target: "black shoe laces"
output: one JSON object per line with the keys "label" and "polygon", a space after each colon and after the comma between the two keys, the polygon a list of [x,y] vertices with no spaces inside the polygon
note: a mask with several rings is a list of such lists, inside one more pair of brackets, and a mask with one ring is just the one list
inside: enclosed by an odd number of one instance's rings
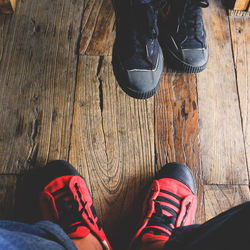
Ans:
{"label": "black shoe laces", "polygon": [[[162,205],[160,205],[157,201],[155,204],[155,212],[150,219],[148,226],[154,225],[158,225],[163,227],[167,229],[171,232],[172,232],[173,228],[172,229],[171,224],[175,227],[176,223],[177,214],[176,216],[176,214],[172,216],[168,216],[163,214],[163,209]],[[170,236],[169,234],[168,236]]]}
{"label": "black shoe laces", "polygon": [[[179,200],[180,204],[177,203],[171,199],[163,196],[158,196],[154,202],[155,202],[154,207],[155,205],[155,211],[149,219],[150,219],[148,224],[144,232],[151,231],[155,234],[162,233],[162,232],[158,230],[160,229],[150,228],[150,226],[159,226],[166,229],[170,232],[170,235],[164,231],[164,234],[171,236],[171,234],[173,230],[176,226],[176,221],[178,216],[181,209],[181,204],[183,200],[182,198],[172,193],[165,190],[161,189],[161,193],[165,193],[170,195],[174,197],[178,200]],[[188,211],[192,203],[188,203],[186,207],[186,211],[184,216],[182,220],[182,226],[188,214]],[[170,204],[176,207],[178,212],[167,205]],[[164,210],[171,214],[172,216],[165,215],[162,211]]]}
{"label": "black shoe laces", "polygon": [[166,4],[166,0],[156,0],[146,1],[142,3],[138,1],[132,1],[131,10],[131,14],[130,21],[126,24],[130,26],[127,28],[128,34],[126,34],[127,38],[127,45],[129,49],[127,57],[130,57],[134,55],[138,58],[142,58],[143,60],[147,59],[147,56],[145,48],[147,41],[157,39],[159,33],[157,24],[158,14],[158,10]]}
{"label": "black shoe laces", "polygon": [[203,23],[202,22],[202,15],[200,7],[201,8],[205,8],[209,6],[208,0],[186,0],[182,10],[180,9],[181,14],[180,15],[178,19],[178,27],[183,27],[183,31],[185,31],[188,36],[191,37],[199,36],[202,32]]}
{"label": "black shoe laces", "polygon": [[[76,231],[77,227],[81,225],[82,226],[87,226],[87,223],[83,220],[82,215],[82,213],[86,213],[87,216],[89,220],[93,225],[95,223],[89,215],[88,212],[85,207],[86,207],[87,202],[83,203],[82,196],[79,190],[77,183],[76,183],[74,187],[75,187],[80,202],[82,206],[82,210],[79,210],[79,203],[78,201],[74,199],[71,192],[70,192],[64,188],[61,189],[55,192],[57,193],[64,192],[66,193],[64,194],[55,200],[57,209],[58,209],[59,215],[59,222],[58,222],[67,233],[71,233],[75,231]],[[68,197],[68,199],[64,198]]]}

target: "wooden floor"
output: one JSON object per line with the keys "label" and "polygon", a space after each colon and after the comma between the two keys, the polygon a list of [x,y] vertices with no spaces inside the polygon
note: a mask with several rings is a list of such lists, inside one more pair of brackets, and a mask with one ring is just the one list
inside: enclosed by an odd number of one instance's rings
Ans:
{"label": "wooden floor", "polygon": [[209,9],[204,9],[204,18],[210,49],[210,57],[207,69],[198,75],[190,75],[171,73],[164,73],[160,88],[154,97],[147,100],[136,100],[126,95],[119,87],[114,77],[111,63],[112,57],[112,46],[115,36],[115,14],[110,0],[68,0],[60,1],[42,0],[17,1],[17,9],[13,16],[0,16],[0,219],[15,219],[15,195],[18,191],[16,187],[23,170],[44,166],[49,161],[56,159],[67,160],[75,166],[86,179],[99,215],[109,238],[118,249],[117,242],[125,246],[134,229],[139,212],[138,205],[143,197],[143,190],[155,174],[166,162],[177,161],[185,163],[192,169],[197,182],[199,203],[197,213],[197,222],[202,222],[231,207],[250,199],[249,183],[250,163],[250,99],[249,66],[250,47],[249,17],[239,18],[229,17],[221,0],[211,0]]}

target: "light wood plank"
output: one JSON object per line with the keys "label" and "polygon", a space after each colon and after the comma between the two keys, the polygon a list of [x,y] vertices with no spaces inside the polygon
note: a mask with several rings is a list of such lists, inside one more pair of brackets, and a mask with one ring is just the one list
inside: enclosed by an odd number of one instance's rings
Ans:
{"label": "light wood plank", "polygon": [[93,196],[93,200],[99,216],[103,222],[105,230],[110,237],[116,247],[123,246],[125,247],[132,230],[127,231],[127,228],[135,229],[135,224],[139,216],[135,211],[135,206],[138,205],[139,193],[148,182],[151,182],[155,172],[154,153],[154,129],[153,98],[146,100],[135,100],[124,93],[117,84],[114,77],[111,62],[111,57],[85,56],[81,56],[79,62],[78,79],[76,89],[76,96],[72,129],[72,137],[70,153],[70,161],[81,173],[85,178]]}
{"label": "light wood plank", "polygon": [[250,64],[249,60],[250,56],[250,19],[246,18],[236,18],[230,17],[230,23],[232,39],[234,59],[235,62],[237,81],[238,90],[240,102],[241,115],[243,130],[244,140],[249,172],[250,174],[250,78]]}
{"label": "light wood plank", "polygon": [[204,197],[205,207],[206,221],[225,211],[229,209],[242,203],[250,200],[250,194],[249,187],[246,185],[205,185],[204,188]]}
{"label": "light wood plank", "polygon": [[210,51],[210,57],[207,69],[197,76],[198,86],[198,95],[200,126],[201,154],[202,167],[204,175],[205,182],[209,184],[248,184],[248,178],[244,143],[242,131],[238,97],[232,52],[230,33],[227,14],[225,9],[223,8],[222,1],[213,1],[210,1],[210,7],[203,12],[204,20],[207,32]]}
{"label": "light wood plank", "polygon": [[15,11],[16,5],[16,0],[0,0],[0,12],[4,14],[11,14]]}
{"label": "light wood plank", "polygon": [[13,175],[0,175],[0,220],[5,220],[9,219],[10,220],[15,218],[14,214],[15,208],[15,201],[16,185],[17,177]]}
{"label": "light wood plank", "polygon": [[249,0],[237,0],[235,1],[234,10],[247,10],[247,8],[249,4]]}
{"label": "light wood plank", "polygon": [[0,23],[0,36],[4,44],[0,60],[0,150],[0,173],[15,173],[22,169],[35,165],[43,165],[50,159],[62,159],[67,160],[70,142],[71,123],[72,121],[77,59],[76,50],[83,4],[83,0],[55,1],[40,1],[28,0],[19,2],[15,16],[11,18],[4,17]]}
{"label": "light wood plank", "polygon": [[80,43],[80,54],[95,55],[112,55],[112,48],[115,37],[115,13],[113,5],[112,0],[90,0],[86,3],[82,25],[82,35]]}
{"label": "light wood plank", "polygon": [[196,78],[194,74],[190,75],[178,74],[164,74],[160,88],[155,96],[155,131],[156,159],[158,168],[160,168],[168,162],[176,161],[187,165],[192,171],[195,177],[198,189],[199,203],[197,213],[197,222],[202,221],[204,213],[202,205],[203,203],[202,196],[203,198],[202,185],[202,175],[200,165],[200,152],[199,137],[198,114],[197,99],[196,82]]}

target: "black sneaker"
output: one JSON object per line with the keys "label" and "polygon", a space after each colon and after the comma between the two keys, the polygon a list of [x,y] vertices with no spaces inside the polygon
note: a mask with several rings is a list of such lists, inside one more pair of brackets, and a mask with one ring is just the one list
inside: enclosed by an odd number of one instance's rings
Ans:
{"label": "black sneaker", "polygon": [[161,44],[166,51],[167,55],[167,62],[170,67],[179,71],[187,73],[198,73],[205,69],[208,61],[209,53],[205,30],[202,18],[202,12],[201,8],[205,8],[209,6],[208,0],[169,0],[169,16],[166,18],[161,18],[160,27]]}
{"label": "black sneaker", "polygon": [[153,96],[159,86],[164,65],[163,54],[158,41],[158,24],[157,26],[158,12],[159,9],[167,0],[130,0],[122,1],[122,3],[117,10],[117,34],[113,49],[113,67],[116,78],[121,88],[129,95],[138,99],[145,99]]}

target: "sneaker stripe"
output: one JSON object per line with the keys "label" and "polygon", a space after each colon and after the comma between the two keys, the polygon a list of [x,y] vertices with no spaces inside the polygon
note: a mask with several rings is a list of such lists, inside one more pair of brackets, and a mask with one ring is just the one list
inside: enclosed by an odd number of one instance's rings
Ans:
{"label": "sneaker stripe", "polygon": [[169,233],[165,231],[163,232],[162,229],[158,229],[158,228],[153,227],[151,228],[146,228],[142,231],[141,235],[142,235],[149,232],[154,231],[154,234],[158,235],[162,235],[163,233],[166,234],[166,236],[168,236],[169,238],[170,234]]}
{"label": "sneaker stripe", "polygon": [[54,196],[58,196],[57,195],[63,192],[67,192],[68,191],[68,187],[66,186],[64,186],[64,187],[53,192],[50,193]]}
{"label": "sneaker stripe", "polygon": [[[164,228],[168,230],[170,232],[172,232],[173,228],[169,225],[165,224],[161,224],[160,227],[160,228]],[[159,223],[157,223],[149,222],[147,226],[147,228],[151,229],[150,228],[151,226],[155,226],[159,227]]]}
{"label": "sneaker stripe", "polygon": [[156,200],[156,201],[160,201],[168,203],[173,205],[179,209],[180,209],[181,206],[177,203],[170,199],[162,196],[158,196]]}
{"label": "sneaker stripe", "polygon": [[54,198],[58,199],[64,199],[68,198],[68,200],[70,200],[72,196],[70,193],[64,193],[60,195],[57,194],[57,197]]}
{"label": "sneaker stripe", "polygon": [[94,205],[92,204],[90,208],[92,213],[95,219],[97,216],[97,215]]}
{"label": "sneaker stripe", "polygon": [[167,211],[173,215],[173,216],[177,218],[178,217],[178,213],[173,209],[169,207],[162,205],[161,204],[161,208]]}
{"label": "sneaker stripe", "polygon": [[163,193],[168,194],[174,197],[181,202],[183,199],[179,196],[171,192],[161,189],[160,188],[160,192]]}
{"label": "sneaker stripe", "polygon": [[149,226],[143,230],[142,235],[144,234],[144,230],[147,230],[153,234],[155,234],[156,230],[158,230],[162,232],[167,234],[169,236],[173,235],[172,234],[172,230],[174,229],[170,228],[167,228],[165,224],[164,226],[155,224],[156,225],[151,224],[153,225]]}
{"label": "sneaker stripe", "polygon": [[101,230],[102,226],[101,221],[98,219],[96,223],[98,227],[99,230]]}

